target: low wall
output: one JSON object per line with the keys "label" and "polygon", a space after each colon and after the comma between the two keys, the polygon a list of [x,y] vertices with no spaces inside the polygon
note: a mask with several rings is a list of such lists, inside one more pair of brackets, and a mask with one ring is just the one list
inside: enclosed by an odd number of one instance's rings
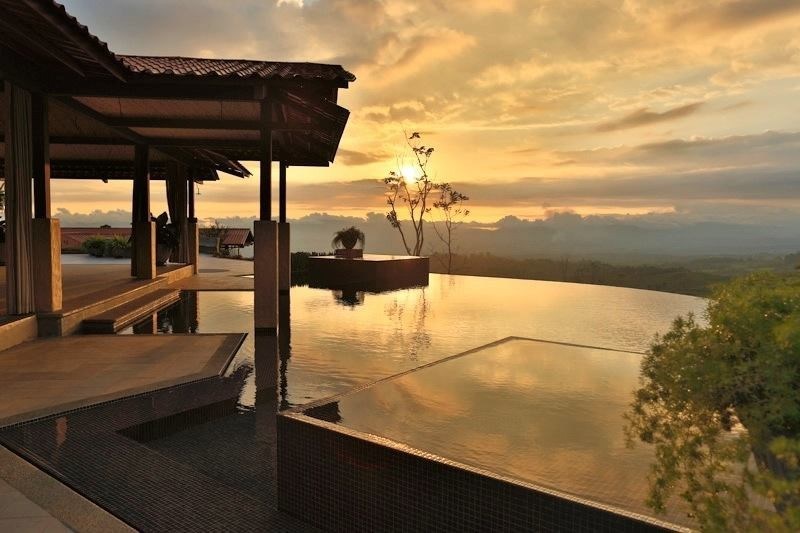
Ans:
{"label": "low wall", "polygon": [[429,259],[425,257],[400,257],[367,255],[362,258],[353,259],[329,256],[313,256],[308,258],[309,284],[314,287],[337,289],[338,288],[351,288],[370,291],[378,291],[428,285],[429,277]]}
{"label": "low wall", "polygon": [[506,478],[413,449],[390,440],[365,434],[290,411],[279,415],[277,423],[278,451],[278,507],[283,510],[328,531],[509,531],[598,532],[668,531],[674,529],[668,524]]}

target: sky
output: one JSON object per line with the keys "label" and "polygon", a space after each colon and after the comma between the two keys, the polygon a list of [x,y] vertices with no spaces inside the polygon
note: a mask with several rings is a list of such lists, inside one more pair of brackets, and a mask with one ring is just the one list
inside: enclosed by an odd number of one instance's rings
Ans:
{"label": "sky", "polygon": [[[290,217],[319,212],[356,217],[386,209],[380,179],[403,163],[405,132],[421,131],[423,144],[436,148],[430,164],[433,179],[450,182],[470,197],[471,219],[485,223],[510,215],[531,220],[567,210],[582,215],[717,214],[797,213],[800,199],[800,3],[796,0],[426,0],[137,0],[62,0],[68,10],[118,53],[324,62],[341,64],[358,77],[349,89],[340,90],[339,103],[352,112],[335,164],[325,169],[290,168],[288,197]],[[249,216],[256,213],[257,177],[242,180],[224,175],[221,182],[203,185],[198,201],[199,216]],[[129,209],[129,184],[91,182],[77,191],[55,181],[52,203],[71,212]],[[164,203],[161,184],[153,184],[154,212]],[[257,176],[257,163],[248,164]]]}

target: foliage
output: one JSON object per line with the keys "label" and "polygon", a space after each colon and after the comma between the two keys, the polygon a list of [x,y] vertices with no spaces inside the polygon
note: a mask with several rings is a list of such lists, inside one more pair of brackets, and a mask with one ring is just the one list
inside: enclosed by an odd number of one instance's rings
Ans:
{"label": "foliage", "polygon": [[443,183],[438,186],[440,194],[439,199],[434,203],[434,207],[440,211],[443,219],[441,223],[444,227],[440,229],[434,221],[433,227],[437,236],[445,246],[447,251],[446,273],[451,275],[453,268],[453,243],[455,231],[457,228],[469,214],[469,210],[463,207],[464,202],[469,200],[469,197],[453,189],[451,183]]}
{"label": "foliage", "polygon": [[126,258],[131,257],[132,244],[130,239],[118,236],[115,236],[107,240],[105,252],[106,255],[116,258]]}
{"label": "foliage", "polygon": [[130,257],[131,253],[132,245],[131,241],[127,238],[119,236],[108,237],[100,236],[94,236],[88,238],[83,242],[82,247],[83,251],[94,257],[113,257],[117,258]]}
{"label": "foliage", "polygon": [[102,257],[106,255],[106,251],[110,239],[105,237],[97,236],[87,238],[83,243],[81,248],[90,255],[96,257]]}
{"label": "foliage", "polygon": [[0,220],[0,243],[5,243],[6,235],[6,221],[4,220]]}
{"label": "foliage", "polygon": [[157,244],[165,245],[172,249],[178,246],[179,242],[178,230],[176,225],[169,221],[169,217],[166,212],[162,212],[159,216],[154,219],[156,224],[156,240]]}
{"label": "foliage", "polygon": [[668,333],[656,340],[642,362],[641,386],[627,415],[626,432],[631,444],[637,439],[655,446],[656,460],[652,472],[648,504],[658,511],[664,509],[669,497],[681,488],[680,496],[689,504],[702,529],[714,531],[741,530],[800,531],[800,327],[800,276],[757,273],[725,283],[714,291],[707,310],[708,326],[700,325],[692,316],[677,319]]}
{"label": "foliage", "polygon": [[228,256],[230,251],[225,248],[220,246],[221,242],[224,240],[228,230],[227,226],[221,224],[216,219],[213,224],[206,230],[215,241],[215,255],[220,256]]}
{"label": "foliage", "polygon": [[[409,255],[419,256],[424,243],[424,218],[432,210],[428,203],[428,196],[437,186],[430,178],[427,171],[429,161],[434,151],[434,147],[427,147],[421,144],[421,136],[417,131],[407,137],[406,142],[414,157],[414,164],[420,175],[415,179],[404,176],[402,170],[391,171],[384,181],[386,188],[386,200],[389,207],[386,217],[392,226],[400,233],[404,248]],[[414,232],[408,237],[398,213],[398,208],[402,209],[403,204]]]}
{"label": "foliage", "polygon": [[5,205],[6,195],[5,186],[5,182],[4,179],[0,185],[0,210],[4,211],[5,213]]}
{"label": "foliage", "polygon": [[[710,286],[725,280],[722,276],[696,272],[676,266],[628,265],[616,265],[593,260],[573,259],[567,256],[557,259],[533,258],[509,258],[486,253],[476,254],[460,254],[453,252],[453,265],[458,265],[458,274],[495,277],[573,282],[636,288],[695,295],[708,295]],[[431,257],[431,272],[446,273],[447,255],[435,253]]]}
{"label": "foliage", "polygon": [[335,232],[331,245],[335,248],[340,245],[344,248],[349,250],[355,247],[359,242],[363,248],[365,244],[365,234],[360,230],[354,226],[352,226]]}

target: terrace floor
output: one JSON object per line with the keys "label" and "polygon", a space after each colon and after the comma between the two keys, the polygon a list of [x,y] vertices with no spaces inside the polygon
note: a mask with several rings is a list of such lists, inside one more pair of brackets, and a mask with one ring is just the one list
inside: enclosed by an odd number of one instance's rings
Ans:
{"label": "terrace floor", "polygon": [[[116,263],[78,264],[62,264],[63,311],[67,312],[84,307],[92,302],[127,292],[131,290],[152,283],[148,280],[139,280],[130,276],[130,264],[124,260]],[[6,316],[6,266],[0,266],[0,317]],[[162,275],[180,269],[186,265],[164,265],[157,268],[157,274]]]}

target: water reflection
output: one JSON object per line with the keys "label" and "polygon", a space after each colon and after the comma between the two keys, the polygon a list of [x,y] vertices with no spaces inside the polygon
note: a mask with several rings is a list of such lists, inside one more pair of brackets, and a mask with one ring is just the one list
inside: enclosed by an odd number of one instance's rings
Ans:
{"label": "water reflection", "polygon": [[[635,354],[531,341],[511,340],[386,381],[310,410],[306,414],[364,432],[384,437],[467,464],[644,514],[653,514],[643,503],[653,451],[649,448],[628,449],[622,430],[623,415],[630,401],[630,391],[636,386],[639,369],[639,356]],[[671,520],[686,523],[685,513],[677,512],[668,516]]]}
{"label": "water reflection", "polygon": [[[289,296],[280,300],[277,369],[271,371],[277,382],[280,407],[285,408],[346,391],[350,387],[387,376],[509,336],[519,336],[643,351],[655,332],[667,330],[674,316],[691,312],[701,314],[705,304],[700,298],[641,290],[550,282],[456,276],[431,275],[429,287],[367,294],[358,306],[346,306],[331,297],[331,290],[294,286]],[[253,332],[253,292],[212,292],[184,293],[180,304],[158,315],[158,332],[250,333],[231,366],[264,367],[262,374],[269,374],[269,356],[256,358],[256,341]],[[256,404],[256,376],[251,376],[241,393],[240,401],[245,407]]]}
{"label": "water reflection", "polygon": [[354,289],[344,289],[342,290],[333,290],[332,293],[335,300],[338,303],[345,306],[354,307],[363,304],[365,299],[365,291],[357,291]]}

